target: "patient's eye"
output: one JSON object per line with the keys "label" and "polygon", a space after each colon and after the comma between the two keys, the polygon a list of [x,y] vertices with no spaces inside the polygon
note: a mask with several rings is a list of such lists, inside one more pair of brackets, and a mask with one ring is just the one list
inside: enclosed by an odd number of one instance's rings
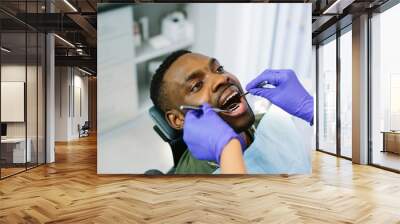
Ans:
{"label": "patient's eye", "polygon": [[203,81],[197,81],[199,82],[195,82],[194,85],[193,84],[190,90],[190,92],[194,92],[192,93],[199,91],[201,88],[203,84]]}
{"label": "patient's eye", "polygon": [[223,66],[219,66],[216,71],[218,71],[216,72],[221,74],[224,73],[224,67]]}

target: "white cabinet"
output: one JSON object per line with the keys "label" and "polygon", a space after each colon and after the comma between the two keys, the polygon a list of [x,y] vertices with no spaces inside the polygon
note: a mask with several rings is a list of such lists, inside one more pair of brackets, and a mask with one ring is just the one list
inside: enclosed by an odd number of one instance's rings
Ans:
{"label": "white cabinet", "polygon": [[[25,143],[25,138],[6,138],[8,139],[3,139],[1,140],[1,144],[6,146],[6,148],[11,147],[12,153],[12,163],[20,163],[31,162],[32,160],[32,155],[31,150],[32,146],[32,142],[30,138],[27,138],[27,140]],[[27,144],[26,150],[25,151],[25,146],[26,142]]]}

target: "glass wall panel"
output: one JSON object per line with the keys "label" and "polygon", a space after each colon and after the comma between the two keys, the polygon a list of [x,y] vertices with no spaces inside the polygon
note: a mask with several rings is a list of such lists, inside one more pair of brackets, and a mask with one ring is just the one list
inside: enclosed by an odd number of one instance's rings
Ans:
{"label": "glass wall panel", "polygon": [[[46,57],[45,46],[46,42],[44,34],[6,14],[0,12],[0,44],[1,48],[0,67],[1,94],[0,101],[1,138],[0,151],[0,178],[4,178],[11,175],[36,166],[45,163],[45,61]],[[43,13],[45,9],[44,6],[45,1],[0,1],[0,7],[4,7],[16,14],[20,13]]]}
{"label": "glass wall panel", "polygon": [[372,26],[372,75],[371,86],[372,90],[371,111],[372,128],[371,132],[372,136],[372,163],[378,165],[393,169],[400,170],[400,65],[399,61],[400,43],[400,34],[398,31],[398,24],[400,20],[400,3],[384,12],[373,16],[371,20]]}
{"label": "glass wall panel", "polygon": [[[27,29],[27,83],[26,81],[27,89],[27,97],[26,101],[27,107],[27,150],[31,151],[30,157],[30,162],[27,163],[27,167],[30,168],[38,165],[38,143],[37,139],[38,131],[38,99],[38,90],[37,86],[38,72],[38,34],[35,30]],[[38,4],[36,0],[31,2],[27,2],[27,7],[26,12],[31,13],[38,13]]]}
{"label": "glass wall panel", "polygon": [[17,33],[1,33],[1,44],[3,49],[8,49],[1,51],[1,108],[0,106],[1,113],[2,135],[1,146],[2,178],[22,171],[26,169],[26,162],[30,162],[31,152],[26,150],[26,109],[25,103],[26,93],[26,76],[27,72],[26,59],[26,32],[21,32]]}
{"label": "glass wall panel", "polygon": [[340,40],[340,100],[340,104],[341,138],[341,145],[340,149],[341,151],[341,155],[350,158],[352,157],[352,34],[351,30],[341,35]]}
{"label": "glass wall panel", "polygon": [[28,168],[37,165],[37,159],[38,155],[37,152],[38,148],[37,139],[38,126],[37,125],[37,103],[38,105],[37,98],[37,83],[38,69],[37,65],[38,61],[37,53],[37,44],[38,38],[36,32],[28,32],[27,35],[28,42],[27,49],[28,49],[27,53],[27,83],[26,81],[27,89],[27,108],[26,106],[27,114],[27,149],[31,151],[30,156],[31,156],[30,160],[28,164]]}
{"label": "glass wall panel", "polygon": [[38,137],[37,135],[38,141],[38,164],[42,164],[45,163],[45,86],[46,88],[45,81],[45,62],[46,58],[45,45],[45,36],[43,33],[39,33],[38,36],[38,75],[37,79],[38,85],[37,87],[38,91],[38,103],[37,108],[38,106]]}
{"label": "glass wall panel", "polygon": [[318,143],[319,149],[328,152],[332,153],[336,153],[336,40],[329,41],[329,42],[319,46],[318,51],[318,63],[319,67],[318,76],[318,82],[319,86],[318,95],[318,113],[319,119],[318,126]]}

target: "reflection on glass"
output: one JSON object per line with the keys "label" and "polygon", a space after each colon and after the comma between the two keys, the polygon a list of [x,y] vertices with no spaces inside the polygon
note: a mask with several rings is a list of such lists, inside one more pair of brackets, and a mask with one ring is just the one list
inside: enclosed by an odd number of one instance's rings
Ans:
{"label": "reflection on glass", "polygon": [[38,134],[37,138],[38,140],[37,147],[38,145],[38,155],[37,159],[39,164],[45,163],[45,68],[44,70],[45,64],[45,56],[46,58],[45,49],[45,35],[39,32],[38,39],[38,75],[37,79],[38,85],[37,87],[38,91]]}
{"label": "reflection on glass", "polygon": [[400,5],[397,5],[382,13],[375,15],[372,19],[372,53],[372,79],[371,83],[372,87],[372,144],[372,163],[393,169],[400,170],[400,91],[400,66],[398,54],[400,51],[400,33],[393,27],[397,27],[400,20]]}
{"label": "reflection on glass", "polygon": [[341,131],[341,155],[351,158],[352,156],[352,35],[351,30],[340,37],[340,66],[341,70],[340,87],[340,109]]}
{"label": "reflection on glass", "polygon": [[25,103],[26,77],[26,38],[25,33],[1,33],[1,43],[2,47],[6,47],[9,51],[1,51],[1,117],[1,123],[6,126],[4,136],[2,136],[1,144],[2,178],[25,170],[26,162],[29,162],[31,157],[31,152],[29,146],[27,151],[26,136]]}
{"label": "reflection on glass", "polygon": [[26,84],[27,94],[27,108],[26,106],[27,114],[27,138],[28,150],[30,147],[30,160],[28,160],[27,166],[28,168],[33,167],[37,165],[37,72],[38,74],[37,65],[38,60],[37,53],[37,41],[38,41],[36,32],[28,32],[27,35],[27,80]]}
{"label": "reflection on glass", "polygon": [[322,45],[318,48],[319,60],[319,69],[318,73],[319,77],[319,103],[318,107],[319,119],[319,149],[327,152],[336,153],[336,40],[334,40]]}

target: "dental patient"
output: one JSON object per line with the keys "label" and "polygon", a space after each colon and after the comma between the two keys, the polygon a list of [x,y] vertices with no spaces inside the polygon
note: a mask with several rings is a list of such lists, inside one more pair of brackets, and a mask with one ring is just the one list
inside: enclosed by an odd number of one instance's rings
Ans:
{"label": "dental patient", "polygon": [[[236,77],[224,69],[217,59],[188,51],[182,50],[173,53],[166,58],[157,70],[152,79],[150,92],[151,98],[155,106],[164,112],[165,118],[171,127],[182,132],[184,140],[188,148],[181,157],[175,169],[176,174],[245,173],[294,174],[311,173],[311,163],[310,154],[291,119],[276,113],[260,114],[255,116],[246,99],[240,83]],[[302,86],[292,70],[266,70],[248,85],[246,89],[249,93],[266,98],[289,114],[300,118],[313,125],[313,99]],[[261,84],[267,82],[276,87],[272,89],[261,88]],[[199,109],[182,109],[182,105],[195,106]]]}

